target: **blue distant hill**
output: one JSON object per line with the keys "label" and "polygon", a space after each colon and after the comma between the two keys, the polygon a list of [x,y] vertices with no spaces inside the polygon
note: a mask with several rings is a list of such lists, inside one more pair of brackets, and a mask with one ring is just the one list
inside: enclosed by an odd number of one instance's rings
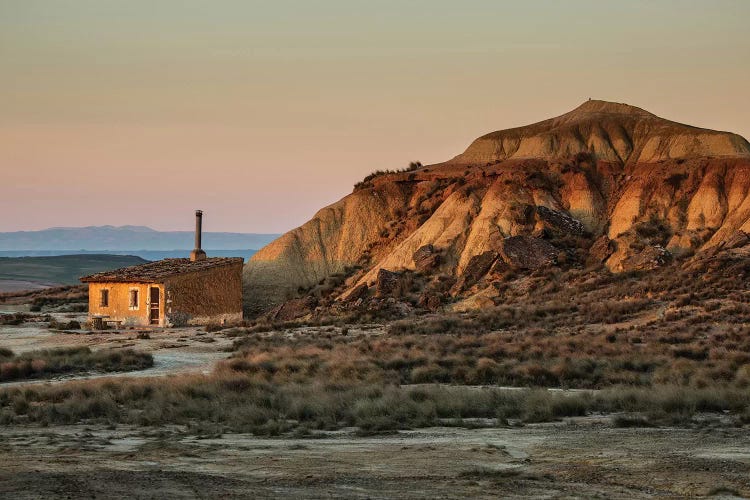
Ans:
{"label": "blue distant hill", "polygon": [[[37,252],[53,252],[59,256],[61,252],[72,253],[86,253],[86,252],[127,254],[143,256],[139,252],[161,251],[169,253],[163,255],[174,256],[173,253],[193,248],[194,235],[193,231],[157,231],[144,226],[92,226],[73,228],[60,227],[36,231],[21,231],[0,233],[0,252],[22,252],[15,255],[46,255]],[[258,250],[278,237],[278,234],[213,232],[204,232],[202,236],[203,248],[215,251]]]}
{"label": "blue distant hill", "polygon": [[[159,260],[167,258],[185,258],[189,257],[191,249],[177,249],[173,250],[93,250],[89,251],[79,250],[10,250],[0,251],[0,258],[5,257],[39,257],[73,255],[121,255],[136,256],[149,261]],[[252,249],[218,250],[206,249],[207,256],[212,257],[241,257],[247,261],[257,250]]]}

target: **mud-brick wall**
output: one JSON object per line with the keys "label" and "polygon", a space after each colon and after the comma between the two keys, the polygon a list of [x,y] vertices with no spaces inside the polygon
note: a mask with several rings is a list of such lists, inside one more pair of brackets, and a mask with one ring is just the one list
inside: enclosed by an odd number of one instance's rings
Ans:
{"label": "mud-brick wall", "polygon": [[[98,315],[109,316],[109,319],[123,321],[123,324],[136,326],[149,324],[149,316],[148,295],[150,286],[160,286],[155,284],[139,283],[105,283],[89,283],[89,316]],[[137,307],[131,309],[129,291],[136,288],[139,292]],[[109,302],[107,307],[100,306],[101,289],[109,289]]]}
{"label": "mud-brick wall", "polygon": [[173,318],[186,315],[190,323],[198,324],[216,321],[234,321],[242,319],[242,273],[243,263],[235,264],[213,268],[202,271],[187,273],[169,278],[165,280],[166,304],[166,315],[169,322],[174,324]]}

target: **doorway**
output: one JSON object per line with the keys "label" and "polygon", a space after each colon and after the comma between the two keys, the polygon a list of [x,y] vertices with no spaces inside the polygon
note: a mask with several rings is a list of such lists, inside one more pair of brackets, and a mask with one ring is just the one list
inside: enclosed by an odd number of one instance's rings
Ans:
{"label": "doorway", "polygon": [[160,289],[157,287],[150,287],[150,312],[149,317],[151,325],[159,325],[160,315]]}

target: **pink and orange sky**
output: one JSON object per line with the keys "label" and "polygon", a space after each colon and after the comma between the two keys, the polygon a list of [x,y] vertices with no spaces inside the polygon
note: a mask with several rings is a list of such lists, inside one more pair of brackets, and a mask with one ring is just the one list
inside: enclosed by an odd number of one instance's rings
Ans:
{"label": "pink and orange sky", "polygon": [[375,1],[127,0],[0,0],[0,231],[43,229],[52,226],[144,224],[162,230],[191,230],[195,207],[206,211],[206,231],[283,232],[308,220],[316,210],[350,193],[352,185],[373,170],[405,167],[409,161],[439,162],[460,153],[476,136],[495,130],[526,124],[566,112],[590,97],[629,103],[676,121],[750,136],[750,29],[750,2],[743,0],[523,1]]}

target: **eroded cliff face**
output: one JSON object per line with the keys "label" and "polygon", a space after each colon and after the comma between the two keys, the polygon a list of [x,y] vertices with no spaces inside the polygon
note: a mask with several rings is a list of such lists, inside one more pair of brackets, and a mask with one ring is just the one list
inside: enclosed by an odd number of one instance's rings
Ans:
{"label": "eroded cliff face", "polygon": [[[450,161],[409,172],[390,173],[375,177],[335,204],[320,210],[313,219],[262,249],[245,265],[245,298],[249,314],[257,314],[337,277],[334,299],[344,301],[359,298],[376,287],[382,269],[391,272],[416,271],[433,285],[426,290],[465,301],[451,307],[480,307],[494,298],[491,284],[512,269],[532,270],[538,266],[603,264],[615,272],[661,266],[673,257],[716,248],[750,230],[750,144],[740,136],[676,124],[629,105],[590,100],[568,114],[529,126],[489,134],[474,141],[465,152]],[[431,262],[429,268],[418,268],[419,262]],[[428,295],[423,302],[440,302]]]}

